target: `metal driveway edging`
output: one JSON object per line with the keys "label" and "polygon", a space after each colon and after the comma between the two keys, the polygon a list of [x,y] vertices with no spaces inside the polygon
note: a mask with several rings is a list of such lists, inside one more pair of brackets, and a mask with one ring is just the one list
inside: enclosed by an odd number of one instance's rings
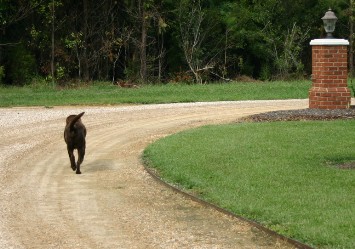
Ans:
{"label": "metal driveway edging", "polygon": [[226,215],[242,220],[274,237],[287,242],[291,244],[300,249],[313,249],[315,248],[306,244],[291,238],[289,238],[270,229],[257,222],[238,215],[231,212],[214,204],[208,202],[202,199],[184,191],[173,185],[168,183],[158,176],[154,171],[147,167],[143,161],[143,165],[146,172],[152,176],[154,180],[161,184],[186,197],[205,206],[216,210]]}

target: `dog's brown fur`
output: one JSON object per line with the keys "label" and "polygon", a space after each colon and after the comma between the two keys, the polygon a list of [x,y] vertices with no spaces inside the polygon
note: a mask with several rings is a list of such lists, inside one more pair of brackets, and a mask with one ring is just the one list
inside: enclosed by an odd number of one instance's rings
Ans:
{"label": "dog's brown fur", "polygon": [[[68,116],[66,120],[66,124],[64,132],[64,139],[66,143],[71,165],[74,172],[76,169],[76,174],[81,174],[80,166],[84,159],[86,146],[86,128],[82,122],[81,117],[85,114],[83,112],[77,115],[72,115]],[[78,153],[78,160],[76,164],[75,162],[74,149],[77,149]]]}

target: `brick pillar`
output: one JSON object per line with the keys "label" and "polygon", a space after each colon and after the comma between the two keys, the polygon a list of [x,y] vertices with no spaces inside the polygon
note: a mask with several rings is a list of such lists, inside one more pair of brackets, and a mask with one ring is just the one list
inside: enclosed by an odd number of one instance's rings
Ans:
{"label": "brick pillar", "polygon": [[347,66],[347,47],[350,43],[346,40],[340,39],[316,39],[311,41],[310,45],[312,46],[312,86],[309,92],[309,108],[314,109],[346,109],[350,107],[351,97],[351,93],[348,87],[347,82],[348,77],[347,76],[348,71]]}

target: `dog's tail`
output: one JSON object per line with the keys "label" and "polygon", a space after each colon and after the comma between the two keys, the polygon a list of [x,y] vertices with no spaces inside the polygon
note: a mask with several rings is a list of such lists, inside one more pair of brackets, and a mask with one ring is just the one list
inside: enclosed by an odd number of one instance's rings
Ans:
{"label": "dog's tail", "polygon": [[70,121],[69,126],[71,131],[72,130],[73,130],[75,123],[83,116],[85,112],[83,112],[77,115],[71,120]]}

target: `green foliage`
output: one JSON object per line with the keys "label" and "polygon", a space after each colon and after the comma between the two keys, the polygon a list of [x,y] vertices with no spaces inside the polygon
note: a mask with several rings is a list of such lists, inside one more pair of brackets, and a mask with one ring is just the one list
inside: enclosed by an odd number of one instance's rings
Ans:
{"label": "green foliage", "polygon": [[161,176],[167,181],[177,185],[192,193],[197,194],[204,199],[237,214],[259,222],[275,231],[304,242],[317,248],[355,248],[355,219],[353,215],[355,211],[355,200],[353,196],[355,189],[355,170],[341,169],[335,166],[341,163],[355,163],[354,153],[351,139],[355,134],[354,127],[355,121],[351,121],[328,121],[250,123],[215,126],[208,126],[179,133],[162,139],[148,147],[144,152],[144,158],[150,166],[156,168]]}
{"label": "green foliage", "polygon": [[290,15],[289,8],[287,7],[288,1],[281,2],[276,0],[270,0],[256,2],[251,4],[249,1],[241,1],[241,3],[226,3],[221,12],[223,16],[229,32],[231,48],[242,56],[244,64],[237,69],[242,73],[263,79],[274,78],[287,78],[288,76],[301,75],[304,73],[304,62],[302,61],[307,46],[306,42],[309,38],[310,28],[303,29],[295,23],[290,27],[290,18],[297,18],[299,13],[295,11],[295,16]]}
{"label": "green foliage", "polygon": [[[339,18],[335,35],[344,38],[349,37],[348,23],[352,13],[347,0],[296,0],[267,0],[261,1],[239,0],[212,0],[174,1],[170,0],[120,1],[82,1],[44,0],[15,1],[3,0],[0,5],[0,29],[2,33],[0,40],[1,47],[0,62],[6,70],[11,66],[8,57],[9,46],[23,41],[35,59],[36,71],[46,78],[51,73],[52,35],[54,35],[54,59],[65,71],[65,78],[71,79],[100,80],[125,79],[137,82],[141,80],[140,68],[147,68],[145,80],[149,82],[169,82],[171,77],[178,73],[185,73],[193,76],[197,82],[216,81],[223,79],[234,79],[242,74],[259,79],[288,78],[310,72],[311,56],[309,46],[309,39],[318,38],[324,35],[321,18],[330,5]],[[4,81],[11,83],[8,73]],[[146,56],[141,55],[143,43]]]}
{"label": "green foliage", "polygon": [[268,64],[264,64],[261,66],[260,73],[260,79],[264,81],[269,80],[272,78],[272,70],[270,65]]}
{"label": "green foliage", "polygon": [[7,57],[9,62],[7,72],[7,77],[13,84],[20,85],[24,85],[30,82],[32,78],[35,74],[36,70],[35,58],[27,48],[21,43],[20,45],[14,46],[9,49],[9,53]]}
{"label": "green foliage", "polygon": [[[298,75],[302,75],[304,71],[304,66],[301,60],[302,44],[307,40],[308,36],[308,31],[310,30],[303,31],[294,23],[292,28],[286,35],[280,49],[275,46],[275,65],[278,71],[277,77],[280,77],[284,79],[290,76]],[[278,50],[281,50],[279,55]]]}
{"label": "green foliage", "polygon": [[81,32],[76,33],[72,32],[64,39],[64,43],[67,48],[72,49],[82,48],[83,46],[83,33]]}
{"label": "green foliage", "polygon": [[0,66],[0,84],[4,83],[3,82],[3,78],[5,77],[5,71],[4,66]]}
{"label": "green foliage", "polygon": [[268,68],[264,65],[270,65],[272,60],[273,43],[267,28],[272,25],[272,15],[274,15],[274,11],[272,10],[277,2],[273,0],[262,1],[251,4],[249,1],[240,1],[240,3],[226,3],[223,7],[221,12],[223,16],[229,32],[229,45],[231,52],[240,54],[243,59],[243,67],[238,69],[242,74],[246,74],[255,77],[260,77],[261,72],[261,68]]}

